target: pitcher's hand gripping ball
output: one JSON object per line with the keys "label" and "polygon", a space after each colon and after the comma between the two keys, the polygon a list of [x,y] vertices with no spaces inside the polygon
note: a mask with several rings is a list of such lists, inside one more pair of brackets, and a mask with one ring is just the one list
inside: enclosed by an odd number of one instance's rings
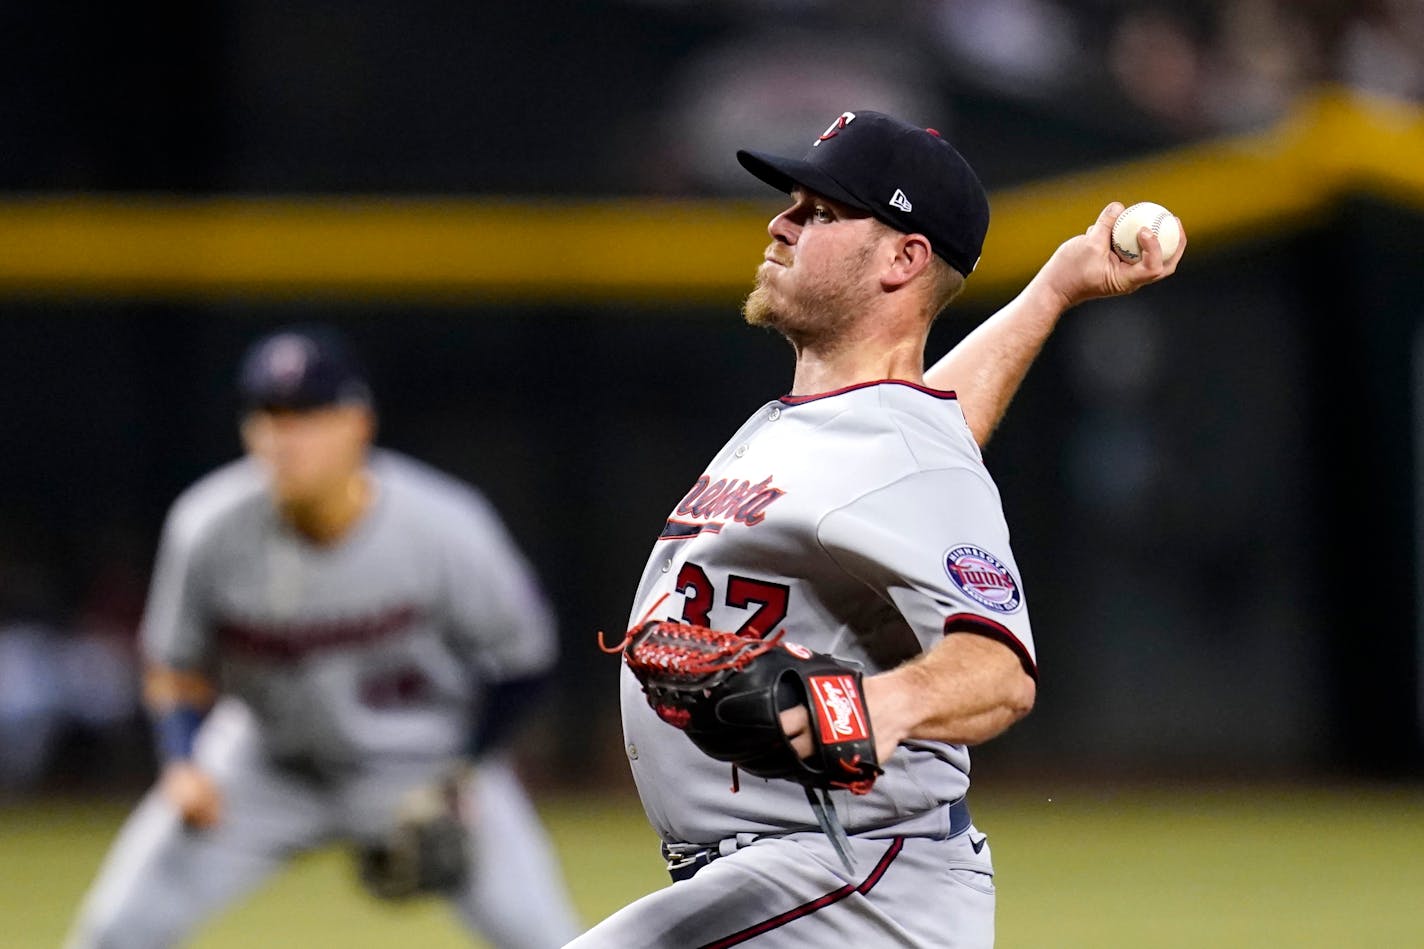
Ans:
{"label": "pitcher's hand gripping ball", "polygon": [[[792,780],[810,789],[846,789],[855,794],[867,794],[880,774],[873,735],[862,692],[862,672],[847,663],[793,643],[755,639],[692,625],[648,620],[624,642],[625,661],[639,681],[651,707],[665,721],[683,730],[703,753],[760,777]],[[804,760],[797,755],[783,729],[779,713],[803,703],[810,712],[813,753]]]}
{"label": "pitcher's hand gripping ball", "polygon": [[1139,202],[1124,209],[1115,222],[1111,232],[1112,249],[1123,261],[1135,262],[1141,258],[1142,250],[1138,241],[1138,234],[1143,228],[1151,231],[1159,241],[1164,262],[1169,261],[1173,258],[1180,243],[1182,234],[1179,221],[1167,208],[1152,202]]}

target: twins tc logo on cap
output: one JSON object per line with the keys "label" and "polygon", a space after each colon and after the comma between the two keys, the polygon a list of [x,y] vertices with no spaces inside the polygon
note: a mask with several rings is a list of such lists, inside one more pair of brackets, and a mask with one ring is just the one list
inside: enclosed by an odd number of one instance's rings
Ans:
{"label": "twins tc logo on cap", "polygon": [[950,550],[945,557],[945,568],[949,577],[966,596],[988,609],[1002,613],[1011,613],[1022,605],[1022,596],[1017,583],[1009,569],[997,558],[981,548],[970,545],[961,545]]}
{"label": "twins tc logo on cap", "polygon": [[295,389],[301,382],[313,355],[313,345],[307,338],[296,334],[282,334],[271,340],[262,356],[267,374],[275,385],[285,390]]}
{"label": "twins tc logo on cap", "polygon": [[813,148],[818,146],[821,142],[826,141],[837,136],[839,132],[852,122],[856,117],[854,112],[846,111],[841,114],[812,144]]}

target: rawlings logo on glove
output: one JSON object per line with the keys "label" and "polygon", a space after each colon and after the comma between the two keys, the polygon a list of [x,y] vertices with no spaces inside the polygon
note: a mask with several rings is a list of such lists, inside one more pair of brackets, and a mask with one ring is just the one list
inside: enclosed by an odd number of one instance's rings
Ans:
{"label": "rawlings logo on glove", "polygon": [[826,743],[869,739],[870,735],[857,685],[854,679],[850,675],[815,676],[808,679],[818,713],[816,718],[822,726],[821,740]]}

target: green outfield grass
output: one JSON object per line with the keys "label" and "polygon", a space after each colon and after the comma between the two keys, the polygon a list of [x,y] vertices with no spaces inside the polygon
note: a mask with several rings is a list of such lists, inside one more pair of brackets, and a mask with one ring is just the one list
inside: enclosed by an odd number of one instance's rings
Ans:
{"label": "green outfield grass", "polygon": [[[975,821],[989,834],[998,871],[1000,947],[1424,947],[1424,788],[1304,788],[1285,785],[1160,790],[1065,787],[1046,782],[1029,790],[975,792]],[[195,944],[200,949],[420,946],[431,949],[471,945],[439,902],[391,908],[361,896],[344,853],[330,852],[310,856],[204,931]],[[0,810],[0,946],[10,949],[57,946],[72,911],[126,808],[121,804],[50,803]],[[590,923],[666,881],[655,855],[655,841],[631,799],[544,797],[540,805],[559,846],[578,908]]]}

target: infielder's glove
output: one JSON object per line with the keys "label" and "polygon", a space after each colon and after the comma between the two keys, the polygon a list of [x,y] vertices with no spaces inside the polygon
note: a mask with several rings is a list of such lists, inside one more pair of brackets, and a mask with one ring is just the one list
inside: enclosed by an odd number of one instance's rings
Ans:
{"label": "infielder's glove", "polygon": [[462,813],[462,799],[466,782],[465,768],[407,792],[398,806],[394,824],[381,841],[361,847],[357,855],[359,876],[364,888],[381,899],[400,900],[422,895],[449,894],[462,886],[469,877],[469,829]]}
{"label": "infielder's glove", "polygon": [[[843,661],[790,642],[761,640],[679,623],[648,621],[631,634],[624,644],[625,660],[641,684],[650,705],[663,720],[682,729],[705,754],[758,776],[793,780],[809,789],[847,789],[855,794],[867,794],[880,774],[872,729],[862,695],[862,671]],[[803,703],[810,711],[813,754],[804,760],[797,755],[782,728],[779,712]]]}

